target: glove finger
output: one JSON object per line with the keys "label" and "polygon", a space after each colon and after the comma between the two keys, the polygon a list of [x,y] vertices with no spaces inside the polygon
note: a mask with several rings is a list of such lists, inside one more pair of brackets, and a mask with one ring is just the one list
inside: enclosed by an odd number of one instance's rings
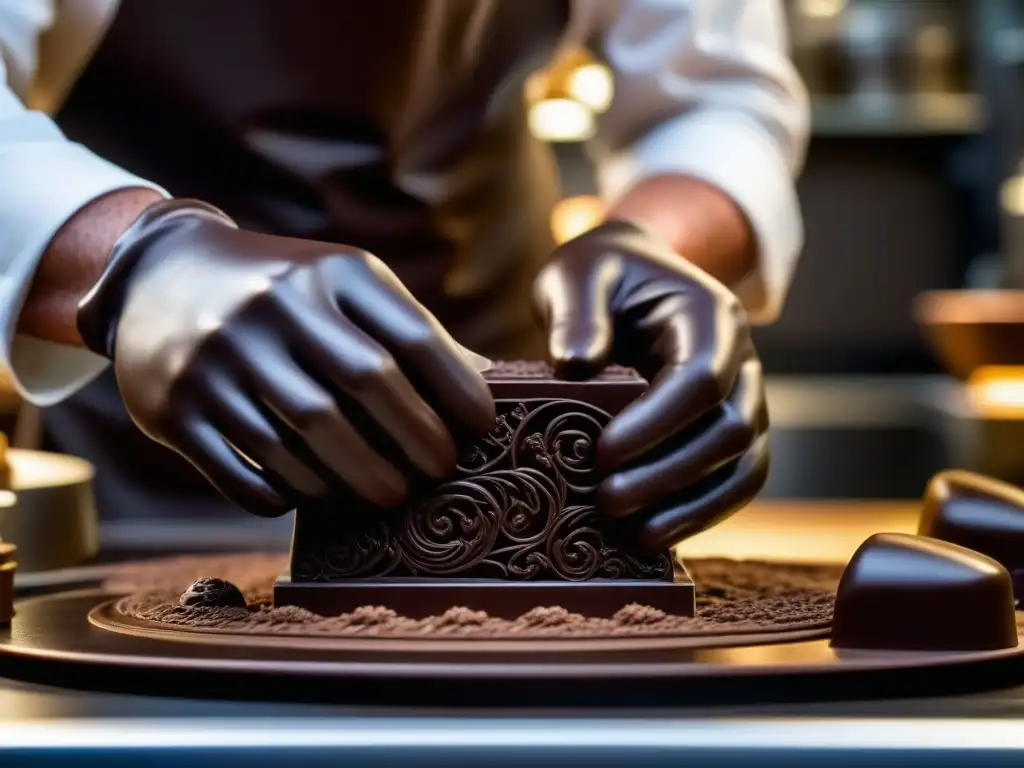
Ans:
{"label": "glove finger", "polygon": [[734,387],[742,365],[750,356],[749,333],[746,325],[728,311],[723,311],[711,297],[703,297],[706,301],[689,300],[689,296],[664,297],[648,314],[647,321],[657,326],[657,333],[652,347],[655,355],[662,363],[647,392],[617,415],[603,432],[598,444],[598,462],[605,472],[613,471],[661,445],[691,425],[725,400]]}
{"label": "glove finger", "polygon": [[598,507],[602,513],[617,517],[626,516],[657,504],[661,500],[682,491],[743,454],[766,427],[760,415],[764,412],[760,362],[752,357],[744,365],[730,397],[722,407],[709,412],[709,424],[702,419],[673,438],[674,448],[641,465],[624,470],[609,477],[601,484],[598,494]]}
{"label": "glove finger", "polygon": [[493,429],[496,415],[493,398],[486,383],[462,349],[444,328],[411,294],[394,274],[376,258],[365,262],[349,260],[326,263],[323,268],[329,288],[342,312],[353,320],[364,332],[387,350],[404,373],[405,384],[400,385],[404,396],[414,388],[419,390],[449,422],[480,437]]}
{"label": "glove finger", "polygon": [[755,497],[766,481],[769,469],[768,437],[766,433],[758,438],[743,456],[709,475],[677,496],[664,503],[648,517],[640,532],[640,545],[650,551],[662,551],[693,535],[712,527],[741,509]]}
{"label": "glove finger", "polygon": [[237,451],[263,469],[264,473],[275,480],[274,486],[287,488],[293,496],[309,499],[319,499],[328,495],[331,485],[310,462],[306,462],[285,444],[291,439],[290,430],[274,424],[275,419],[269,414],[265,414],[242,392],[228,382],[225,376],[211,377],[206,393],[206,410],[208,419]]}
{"label": "glove finger", "polygon": [[294,508],[294,504],[287,500],[262,477],[259,469],[239,455],[210,424],[200,421],[184,423],[172,446],[180,453],[225,497],[250,513],[265,517],[279,517]]}
{"label": "glove finger", "polygon": [[598,373],[608,362],[614,338],[614,318],[611,306],[611,297],[621,277],[621,264],[616,260],[608,259],[600,262],[597,266],[577,275],[559,265],[552,265],[542,271],[534,282],[534,300],[548,336],[548,354],[557,376],[564,379],[586,379]]}
{"label": "glove finger", "polygon": [[454,439],[442,419],[414,388],[389,352],[343,315],[334,303],[326,301],[320,306],[291,306],[298,301],[287,300],[283,308],[289,328],[290,346],[297,365],[319,380],[342,405],[350,420],[361,419],[364,428],[388,434],[389,448],[403,455],[420,473],[436,479],[447,477],[455,470],[457,457]]}
{"label": "glove finger", "polygon": [[264,405],[283,427],[291,431],[292,437],[286,441],[293,449],[302,445],[302,450],[335,475],[338,480],[374,506],[391,507],[404,502],[408,492],[408,484],[402,474],[370,445],[341,410],[334,396],[307,375],[283,350],[273,355],[274,365],[253,365],[246,373],[250,382],[252,397]]}

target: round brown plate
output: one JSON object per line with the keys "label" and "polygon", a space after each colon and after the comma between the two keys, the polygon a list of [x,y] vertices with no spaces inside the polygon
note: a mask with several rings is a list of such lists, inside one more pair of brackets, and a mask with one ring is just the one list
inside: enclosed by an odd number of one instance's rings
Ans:
{"label": "round brown plate", "polygon": [[270,699],[408,701],[436,703],[455,701],[508,705],[527,702],[636,703],[695,698],[708,702],[928,694],[977,687],[1010,685],[1021,676],[1024,645],[1001,651],[944,653],[844,652],[831,649],[828,640],[779,635],[773,644],[702,647],[664,637],[564,641],[565,645],[543,640],[510,641],[520,645],[512,651],[508,641],[448,640],[422,642],[348,638],[291,638],[219,636],[214,633],[169,633],[141,626],[115,632],[97,625],[110,620],[110,594],[98,590],[29,599],[18,603],[16,618],[10,630],[0,631],[0,675],[88,688],[142,691],[157,694]]}
{"label": "round brown plate", "polygon": [[828,636],[828,627],[773,631],[764,629],[730,632],[674,635],[519,638],[457,637],[439,635],[410,637],[363,636],[304,636],[254,632],[250,634],[202,628],[175,629],[163,624],[129,617],[117,610],[117,598],[100,602],[88,615],[89,622],[95,627],[133,637],[165,642],[199,643],[215,647],[236,647],[302,651],[371,652],[375,654],[415,654],[427,657],[442,653],[498,654],[498,662],[508,654],[553,657],[570,653],[575,659],[587,654],[605,655],[616,652],[648,652],[659,649],[672,650],[756,646],[824,638]]}

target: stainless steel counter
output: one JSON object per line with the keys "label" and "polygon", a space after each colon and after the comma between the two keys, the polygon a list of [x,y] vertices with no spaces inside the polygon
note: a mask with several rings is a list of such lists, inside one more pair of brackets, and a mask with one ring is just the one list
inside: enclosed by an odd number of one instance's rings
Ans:
{"label": "stainless steel counter", "polygon": [[260,766],[301,759],[302,767],[332,764],[375,765],[601,766],[723,765],[804,766],[904,765],[917,758],[933,766],[978,766],[1018,764],[1024,757],[1024,688],[982,696],[866,703],[795,705],[676,710],[628,708],[612,711],[434,711],[428,708],[398,710],[195,701],[83,693],[0,682],[0,761],[3,765],[108,764],[179,765],[183,763]]}

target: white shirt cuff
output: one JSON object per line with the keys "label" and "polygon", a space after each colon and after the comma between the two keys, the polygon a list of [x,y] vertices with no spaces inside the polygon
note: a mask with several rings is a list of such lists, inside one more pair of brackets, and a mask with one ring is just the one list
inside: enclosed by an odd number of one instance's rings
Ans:
{"label": "white shirt cuff", "polygon": [[96,198],[119,189],[138,187],[149,188],[169,197],[166,191],[98,157],[81,145],[59,141],[17,142],[9,147],[0,146],[0,179],[17,179],[17,183],[0,185],[0,364],[22,397],[39,406],[51,405],[73,394],[98,375],[107,366],[107,361],[85,350],[21,336],[16,333],[19,316],[42,255],[54,235],[71,216]]}
{"label": "white shirt cuff", "polygon": [[659,174],[678,173],[698,178],[720,189],[732,199],[749,220],[758,248],[758,265],[755,273],[733,288],[747,310],[752,324],[768,324],[775,321],[782,309],[803,241],[803,225],[792,173],[773,138],[757,120],[742,113],[708,108],[694,111],[662,123],[644,136],[627,151],[616,155],[599,165],[597,171],[599,187],[606,200],[615,200],[640,179]]}

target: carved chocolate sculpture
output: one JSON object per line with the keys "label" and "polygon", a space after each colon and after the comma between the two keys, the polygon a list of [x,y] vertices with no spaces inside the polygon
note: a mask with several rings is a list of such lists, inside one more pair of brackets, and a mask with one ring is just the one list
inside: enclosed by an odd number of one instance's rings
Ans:
{"label": "carved chocolate sculpture", "polygon": [[[323,503],[297,510],[289,577],[276,585],[275,601],[320,610],[341,610],[352,601],[335,588],[358,589],[362,604],[373,600],[420,613],[427,610],[426,601],[450,599],[498,615],[539,604],[572,604],[591,613],[613,613],[628,602],[642,601],[675,613],[693,614],[692,584],[685,580],[678,584],[669,552],[645,553],[635,550],[628,522],[604,519],[594,507],[600,478],[595,459],[597,438],[616,413],[645,392],[647,383],[630,369],[610,368],[589,382],[553,380],[549,369],[542,364],[501,363],[485,374],[497,404],[498,418],[491,434],[462,450],[457,477],[425,494],[397,515],[366,508],[356,501]],[[508,586],[532,587],[525,592],[509,592]],[[565,589],[572,585],[587,586],[587,591]]]}

